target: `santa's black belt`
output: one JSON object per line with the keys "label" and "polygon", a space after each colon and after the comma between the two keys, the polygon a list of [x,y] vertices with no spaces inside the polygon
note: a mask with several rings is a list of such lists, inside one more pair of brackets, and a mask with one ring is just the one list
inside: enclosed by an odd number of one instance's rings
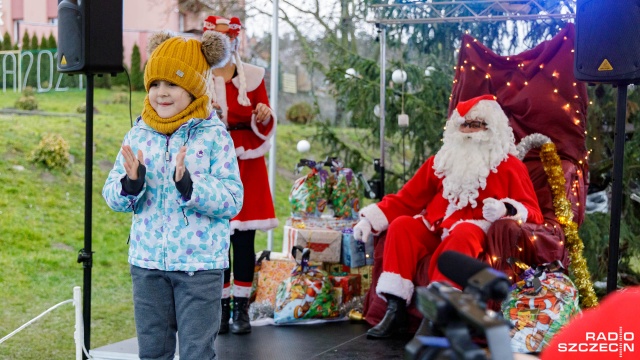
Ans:
{"label": "santa's black belt", "polygon": [[228,126],[227,129],[228,131],[241,130],[251,130],[251,128],[250,124],[239,123],[232,126]]}

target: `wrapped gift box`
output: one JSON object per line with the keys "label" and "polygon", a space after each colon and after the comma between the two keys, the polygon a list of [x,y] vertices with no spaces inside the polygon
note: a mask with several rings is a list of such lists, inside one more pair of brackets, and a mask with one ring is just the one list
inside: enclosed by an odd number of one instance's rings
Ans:
{"label": "wrapped gift box", "polygon": [[291,217],[287,219],[285,226],[291,226],[295,228],[317,228],[333,230],[337,231],[341,231],[345,229],[350,229],[354,227],[357,223],[359,219],[341,219],[321,217]]}
{"label": "wrapped gift box", "polygon": [[334,263],[338,263],[340,260],[342,233],[338,231],[323,229],[310,228],[300,229],[289,226],[284,226],[283,253],[289,254],[293,246],[297,245],[311,250],[310,257],[311,261]]}
{"label": "wrapped gift box", "polygon": [[273,252],[269,254],[269,259],[264,259],[257,265],[259,266],[257,274],[253,276],[258,278],[255,293],[255,302],[262,302],[267,301],[273,306],[275,305],[277,289],[281,282],[290,276],[293,269],[296,264],[295,261],[281,253],[275,253]]}
{"label": "wrapped gift box", "polygon": [[351,274],[359,274],[361,277],[361,295],[365,295],[369,290],[371,286],[373,265],[366,265],[364,266],[350,269]]}
{"label": "wrapped gift box", "polygon": [[329,277],[335,289],[342,289],[342,303],[345,303],[352,299],[355,296],[360,296],[362,292],[361,289],[361,274],[350,274],[345,276],[334,276],[330,275]]}
{"label": "wrapped gift box", "polygon": [[326,263],[324,265],[324,270],[331,275],[342,276],[346,275],[350,273],[350,268],[344,264]]}
{"label": "wrapped gift box", "polygon": [[369,247],[365,242],[357,240],[353,237],[353,229],[346,229],[342,231],[342,244],[341,263],[350,267],[359,267],[373,264],[373,241],[370,241]]}

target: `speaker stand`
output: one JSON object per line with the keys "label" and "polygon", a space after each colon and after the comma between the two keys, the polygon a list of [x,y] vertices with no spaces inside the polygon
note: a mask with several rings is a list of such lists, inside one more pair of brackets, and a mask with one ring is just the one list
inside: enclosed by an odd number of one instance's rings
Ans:
{"label": "speaker stand", "polygon": [[623,169],[626,122],[627,88],[628,83],[620,83],[614,86],[617,86],[617,104],[614,135],[614,150],[613,163],[612,186],[612,201],[611,206],[610,229],[608,260],[607,294],[617,290],[617,280],[619,249],[620,222],[622,203],[622,191]]}
{"label": "speaker stand", "polygon": [[[85,158],[85,201],[84,224],[84,248],[79,251],[77,262],[83,264],[83,311],[84,345],[87,352],[90,350],[90,334],[91,312],[91,293],[92,259],[93,255],[92,246],[92,199],[93,189],[92,185],[93,151],[93,130],[94,74],[87,72],[85,74],[87,78],[85,113],[86,119]],[[86,355],[83,351],[82,358],[83,360],[87,359]]]}

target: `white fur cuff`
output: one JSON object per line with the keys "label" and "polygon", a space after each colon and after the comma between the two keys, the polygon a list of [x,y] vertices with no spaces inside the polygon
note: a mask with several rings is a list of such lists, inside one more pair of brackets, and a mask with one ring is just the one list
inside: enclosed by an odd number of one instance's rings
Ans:
{"label": "white fur cuff", "polygon": [[360,216],[365,218],[372,224],[372,229],[376,232],[380,232],[386,230],[388,227],[389,223],[385,215],[376,204],[372,204],[367,206],[360,211]]}
{"label": "white fur cuff", "polygon": [[487,234],[488,230],[490,227],[492,223],[486,220],[460,220],[456,222],[448,229],[444,229],[441,239],[444,240],[457,225],[461,223],[470,223],[475,225],[482,229],[485,234]]}
{"label": "white fur cuff", "polygon": [[516,210],[516,214],[512,216],[507,216],[503,218],[507,219],[520,220],[524,222],[526,222],[528,218],[528,211],[526,207],[521,203],[515,200],[509,198],[505,198],[501,200],[503,203],[507,203],[513,206]]}
{"label": "white fur cuff", "polygon": [[414,285],[412,281],[407,279],[402,278],[398,273],[384,272],[380,276],[376,288],[376,294],[386,301],[384,294],[388,294],[397,296],[405,300],[407,305],[409,305],[411,301],[414,290]]}

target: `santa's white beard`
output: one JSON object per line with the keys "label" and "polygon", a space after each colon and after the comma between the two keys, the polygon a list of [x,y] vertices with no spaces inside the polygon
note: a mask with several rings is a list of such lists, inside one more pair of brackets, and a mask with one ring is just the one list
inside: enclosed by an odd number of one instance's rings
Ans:
{"label": "santa's white beard", "polygon": [[470,204],[474,209],[477,205],[476,200],[479,194],[479,190],[486,188],[486,179],[490,172],[495,170],[499,163],[508,157],[501,148],[492,143],[490,131],[482,131],[471,133],[463,133],[459,131],[445,133],[444,145],[436,155],[434,165],[436,176],[443,177],[443,196],[456,208],[461,209]]}

